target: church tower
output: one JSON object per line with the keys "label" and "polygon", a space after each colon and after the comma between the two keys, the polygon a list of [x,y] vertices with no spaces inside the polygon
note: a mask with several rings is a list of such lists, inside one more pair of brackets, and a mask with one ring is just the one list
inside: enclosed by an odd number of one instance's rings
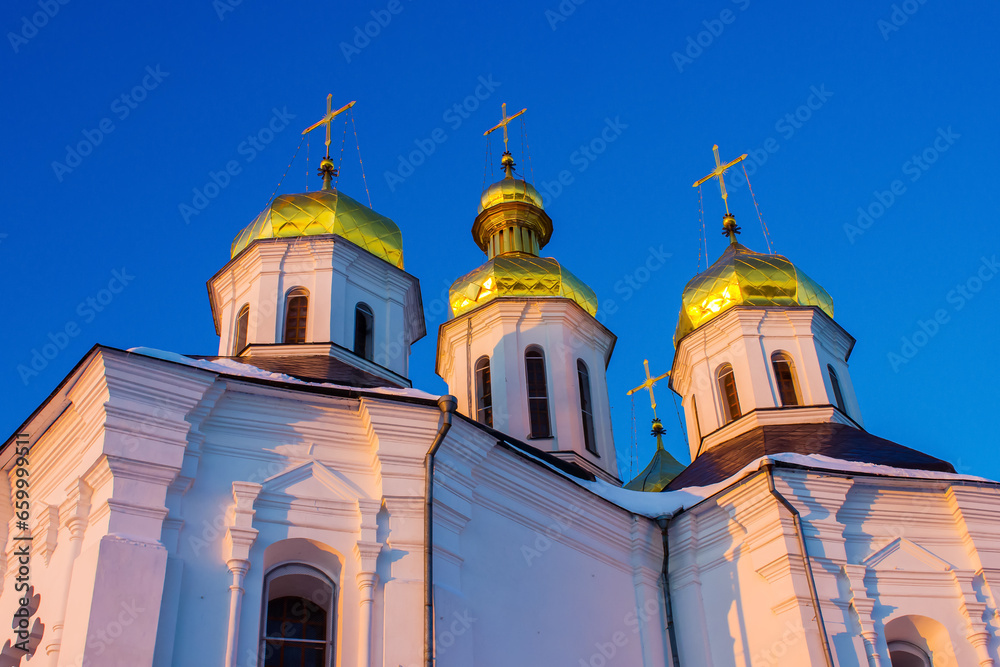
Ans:
{"label": "church tower", "polygon": [[488,187],[482,194],[472,229],[473,240],[487,255],[486,263],[455,281],[449,291],[452,318],[440,327],[436,369],[456,398],[461,413],[616,483],[618,478],[605,373],[616,337],[595,319],[597,303],[596,293],[553,258],[538,256],[553,234],[553,225],[534,186],[515,176],[513,156],[506,149],[506,124],[516,116],[507,117],[504,104],[503,121],[493,129],[504,129],[505,150],[501,163],[506,177]]}
{"label": "church tower", "polygon": [[681,312],[674,337],[676,351],[670,376],[670,386],[682,397],[692,461],[712,447],[758,427],[778,424],[835,423],[861,428],[862,420],[847,365],[855,339],[833,319],[833,301],[828,292],[782,255],[754,252],[736,241],[740,230],[729,210],[722,173],[742,158],[721,166],[715,146],[717,170],[694,185],[717,176],[727,205],[722,228],[730,243],[716,262],[690,280],[683,291]]}
{"label": "church tower", "polygon": [[207,282],[216,331],[220,336],[219,355],[246,359],[269,370],[334,382],[357,381],[357,370],[398,386],[409,386],[408,365],[410,346],[426,334],[418,279],[403,271],[402,232],[393,221],[338,191],[333,184],[338,172],[329,156],[329,124],[337,114],[353,106],[353,101],[338,111],[331,110],[329,97],[327,116],[308,130],[327,124],[327,156],[318,168],[324,184],[319,191],[281,195],[275,198],[231,243],[231,260]]}

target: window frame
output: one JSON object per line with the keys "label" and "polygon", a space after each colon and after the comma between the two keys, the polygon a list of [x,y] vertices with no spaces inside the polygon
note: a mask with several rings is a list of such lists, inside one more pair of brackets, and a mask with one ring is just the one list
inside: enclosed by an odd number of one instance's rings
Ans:
{"label": "window frame", "polygon": [[[776,350],[770,355],[771,369],[774,377],[776,393],[780,403],[780,407],[797,407],[803,405],[802,397],[797,378],[794,361],[789,353],[782,350]],[[784,365],[785,369],[783,374],[778,365]],[[786,396],[789,391],[791,396]]]}
{"label": "window frame", "polygon": [[596,457],[600,457],[597,447],[592,388],[589,369],[583,359],[577,359],[577,372],[580,400],[580,405],[585,449]]}
{"label": "window frame", "polygon": [[[304,344],[307,342],[308,326],[309,304],[309,292],[305,287],[298,286],[290,289],[286,292],[284,304],[284,323],[283,328],[282,343],[287,345],[298,344]],[[296,334],[296,340],[289,340],[289,321],[292,314],[292,303],[299,299],[304,299],[304,315],[301,316],[302,322],[300,327],[297,323],[295,327],[295,331],[301,330],[301,341]],[[300,317],[296,312],[296,320]]]}
{"label": "window frame", "polygon": [[[720,400],[724,422],[723,426],[727,425],[743,416],[742,410],[739,399],[738,388],[736,383],[734,366],[731,363],[727,362],[719,366],[716,371],[716,382],[718,390],[720,394]],[[726,377],[731,378],[732,391],[732,398],[726,384]],[[735,414],[732,412],[735,406]],[[733,402],[729,401],[731,397]]]}
{"label": "window frame", "polygon": [[247,345],[249,324],[250,308],[249,303],[245,303],[237,312],[233,341],[232,356],[238,356]]}
{"label": "window frame", "polygon": [[932,667],[931,656],[920,647],[910,642],[903,640],[888,640],[886,643],[888,656],[890,664],[892,663],[892,653],[902,653],[922,661],[925,667]]}
{"label": "window frame", "polygon": [[484,355],[477,360],[474,366],[476,397],[475,413],[477,421],[489,427],[493,427],[492,377],[490,357]]}
{"label": "window frame", "polygon": [[833,392],[834,404],[841,412],[848,416],[850,416],[847,410],[846,403],[843,393],[843,389],[839,381],[839,377],[832,365],[833,364],[827,364],[828,375]]}
{"label": "window frame", "polygon": [[[375,318],[373,309],[366,302],[357,302],[354,311],[355,315],[354,322],[354,339],[352,349],[357,356],[372,361],[374,357],[374,342]],[[358,326],[362,316],[366,324],[366,328],[363,341],[363,348],[359,349],[359,335]]]}
{"label": "window frame", "polygon": [[[258,667],[264,667],[267,655],[266,648],[268,641],[274,643],[275,638],[267,636],[268,608],[271,601],[271,584],[278,577],[290,574],[297,574],[312,577],[328,586],[331,591],[330,598],[324,610],[326,614],[326,638],[321,643],[325,645],[325,654],[324,667],[330,667],[335,664],[337,649],[337,610],[340,591],[336,581],[324,571],[306,563],[287,562],[278,564],[265,571],[262,590],[260,628],[258,634]],[[290,641],[308,644],[317,644],[318,640],[293,639],[289,640],[278,638],[278,641]],[[306,597],[284,595],[274,599],[288,597],[296,597],[324,608]]]}
{"label": "window frame", "polygon": [[[545,354],[541,347],[533,345],[526,348],[524,354],[525,384],[528,412],[528,420],[529,432],[528,439],[548,439],[553,437],[551,423],[551,412],[549,408],[549,394],[547,384],[547,373],[545,367]],[[532,373],[528,367],[529,359],[537,359],[540,364],[541,385],[542,395],[532,396]],[[542,404],[545,421],[545,430],[536,432],[536,426],[533,409],[533,405]]]}

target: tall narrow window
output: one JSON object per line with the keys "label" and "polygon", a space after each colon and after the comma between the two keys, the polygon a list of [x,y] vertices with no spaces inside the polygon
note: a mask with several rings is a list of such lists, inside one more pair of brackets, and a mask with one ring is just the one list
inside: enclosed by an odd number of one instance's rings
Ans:
{"label": "tall narrow window", "polygon": [[842,391],[838,377],[832,365],[828,365],[828,372],[836,405],[837,408],[846,415],[847,412]]}
{"label": "tall narrow window", "polygon": [[780,400],[783,407],[800,405],[800,403],[792,358],[785,352],[777,351],[772,354],[771,361]]}
{"label": "tall narrow window", "polygon": [[372,309],[366,304],[362,303],[358,303],[355,312],[355,320],[354,353],[361,357],[370,360],[373,358],[373,347],[374,317]]}
{"label": "tall narrow window", "polygon": [[245,304],[239,311],[236,323],[236,329],[232,354],[233,356],[237,356],[247,344],[247,340],[249,319],[249,304]]}
{"label": "tall narrow window", "polygon": [[551,437],[544,356],[540,349],[532,348],[525,352],[525,361],[530,429],[530,436],[534,438],[544,438]]}
{"label": "tall narrow window", "polygon": [[308,291],[300,286],[289,291],[286,298],[285,325],[283,343],[288,344],[306,343],[306,327],[308,304]]}
{"label": "tall narrow window", "polygon": [[725,423],[728,423],[742,416],[737,390],[733,368],[730,364],[727,363],[720,367],[717,373],[717,377],[723,408]]}
{"label": "tall narrow window", "polygon": [[577,360],[577,366],[581,409],[584,439],[584,443],[587,450],[593,454],[598,455],[595,433],[591,390],[589,374],[588,368],[582,360]]}
{"label": "tall narrow window", "polygon": [[492,428],[493,425],[492,394],[491,382],[490,361],[488,357],[484,356],[479,359],[475,366],[476,394],[476,420]]}
{"label": "tall narrow window", "polygon": [[326,667],[331,664],[334,653],[333,634],[336,590],[329,578],[313,568],[297,564],[287,564],[268,572],[266,579],[265,616],[262,629],[261,646],[264,667]]}

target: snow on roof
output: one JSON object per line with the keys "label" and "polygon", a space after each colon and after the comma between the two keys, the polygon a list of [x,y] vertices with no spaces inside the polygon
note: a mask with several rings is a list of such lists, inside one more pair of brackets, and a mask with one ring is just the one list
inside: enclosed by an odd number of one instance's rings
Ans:
{"label": "snow on roof", "polygon": [[241,363],[232,359],[217,359],[213,361],[191,358],[177,353],[144,347],[136,347],[128,350],[128,352],[201,369],[220,374],[313,387],[329,388],[385,395],[436,400],[439,396],[416,389],[387,387],[361,388],[331,383],[308,382],[286,374],[267,371],[248,364]]}
{"label": "snow on roof", "polygon": [[557,469],[549,463],[522,450],[523,453],[595,494],[628,511],[651,518],[670,517],[697,504],[758,471],[764,466],[771,463],[787,463],[821,470],[916,479],[997,483],[991,480],[976,476],[942,472],[907,469],[837,459],[818,454],[808,455],[792,453],[779,453],[758,458],[731,477],[717,483],[701,487],[688,487],[673,491],[650,492],[634,491],[619,487],[600,479],[592,481],[569,476]]}

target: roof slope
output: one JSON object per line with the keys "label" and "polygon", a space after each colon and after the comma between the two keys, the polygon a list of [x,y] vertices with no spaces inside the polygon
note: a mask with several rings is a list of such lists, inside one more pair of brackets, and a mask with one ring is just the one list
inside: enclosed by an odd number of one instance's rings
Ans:
{"label": "roof slope", "polygon": [[352,387],[365,388],[390,387],[401,389],[401,385],[382,378],[329,355],[309,355],[229,357],[207,356],[194,356],[190,358],[211,361],[227,359],[243,364],[255,367],[268,372],[284,374],[307,382],[330,383]]}
{"label": "roof slope", "polygon": [[763,425],[703,452],[682,472],[669,483],[665,490],[675,490],[686,487],[710,485],[731,477],[753,461],[764,456],[782,453],[793,453],[807,455],[818,454],[837,459],[900,468],[955,473],[955,469],[950,463],[844,424],[829,423]]}

